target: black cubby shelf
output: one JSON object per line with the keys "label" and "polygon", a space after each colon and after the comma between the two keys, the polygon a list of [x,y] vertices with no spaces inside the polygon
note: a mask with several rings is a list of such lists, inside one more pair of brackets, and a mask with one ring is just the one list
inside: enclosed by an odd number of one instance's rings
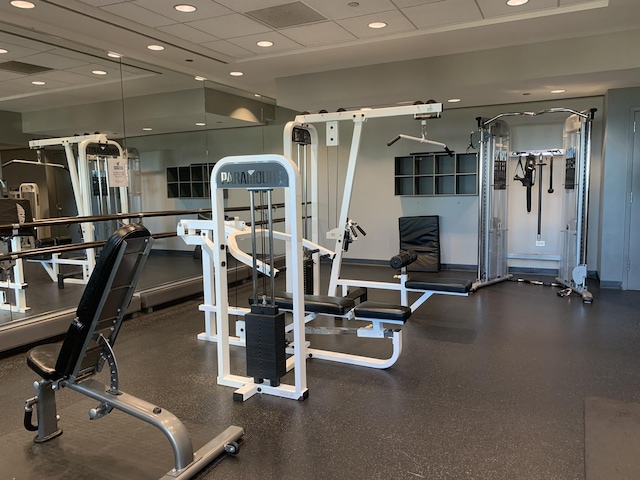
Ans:
{"label": "black cubby shelf", "polygon": [[185,166],[174,166],[166,168],[167,190],[167,194],[168,198],[208,198],[210,195],[210,187],[209,185],[211,173],[215,164],[213,163],[198,163]]}
{"label": "black cubby shelf", "polygon": [[450,195],[477,195],[478,161],[476,153],[468,153],[449,155],[445,153],[418,153],[405,156],[395,157],[395,195],[402,196],[427,196]]}

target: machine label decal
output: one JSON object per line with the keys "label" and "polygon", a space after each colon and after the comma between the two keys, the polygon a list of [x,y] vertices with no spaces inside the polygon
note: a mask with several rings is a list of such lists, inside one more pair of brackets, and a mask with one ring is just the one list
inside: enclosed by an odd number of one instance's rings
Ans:
{"label": "machine label decal", "polygon": [[219,171],[216,180],[218,187],[227,188],[245,188],[249,187],[274,188],[288,187],[289,185],[287,172],[282,165],[276,164],[256,163],[258,164],[233,164],[227,165]]}

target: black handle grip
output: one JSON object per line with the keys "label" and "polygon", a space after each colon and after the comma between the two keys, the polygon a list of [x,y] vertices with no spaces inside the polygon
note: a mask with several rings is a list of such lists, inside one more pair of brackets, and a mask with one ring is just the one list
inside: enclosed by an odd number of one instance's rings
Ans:
{"label": "black handle grip", "polygon": [[25,410],[25,412],[23,424],[26,430],[31,431],[36,431],[38,430],[38,426],[32,424],[32,417],[33,413],[32,410]]}
{"label": "black handle grip", "polygon": [[397,142],[397,141],[401,139],[401,136],[399,135],[387,143],[387,146],[390,146]]}
{"label": "black handle grip", "polygon": [[353,238],[357,238],[358,237],[358,233],[354,227],[355,226],[351,225],[349,227],[351,231]]}
{"label": "black handle grip", "polygon": [[451,157],[453,157],[454,153],[452,150],[451,150],[446,146],[444,147],[447,154]]}
{"label": "black handle grip", "polygon": [[355,225],[359,232],[364,236],[368,235],[366,233],[359,225]]}

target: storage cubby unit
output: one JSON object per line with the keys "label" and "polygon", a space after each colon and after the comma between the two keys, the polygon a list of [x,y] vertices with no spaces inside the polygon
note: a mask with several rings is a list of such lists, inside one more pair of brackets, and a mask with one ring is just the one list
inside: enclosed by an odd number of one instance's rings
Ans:
{"label": "storage cubby unit", "polygon": [[167,194],[168,198],[208,198],[210,195],[210,176],[215,164],[211,163],[205,163],[201,164],[192,164],[188,166],[172,167],[167,167],[166,171],[167,187]]}
{"label": "storage cubby unit", "polygon": [[455,154],[451,156],[445,153],[413,153],[408,156],[395,157],[395,195],[413,196],[462,195],[477,195],[478,165],[477,155],[473,153]]}

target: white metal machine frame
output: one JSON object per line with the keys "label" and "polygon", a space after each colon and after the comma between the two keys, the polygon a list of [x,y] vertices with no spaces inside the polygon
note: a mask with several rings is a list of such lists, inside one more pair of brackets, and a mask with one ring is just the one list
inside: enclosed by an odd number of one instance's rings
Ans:
{"label": "white metal machine frame", "polygon": [[[206,332],[199,335],[199,339],[218,342],[218,384],[235,387],[234,398],[245,400],[258,393],[299,400],[306,398],[308,393],[306,377],[306,353],[303,286],[302,233],[299,220],[301,216],[300,176],[294,163],[280,155],[227,156],[215,164],[211,178],[212,206],[212,220],[181,220],[178,226],[178,233],[188,245],[201,245],[203,266],[204,302],[199,308],[205,312]],[[283,188],[285,192],[285,204],[286,218],[295,220],[289,222],[290,232],[279,236],[288,241],[287,256],[287,271],[291,270],[293,302],[292,323],[293,340],[292,354],[287,360],[287,370],[294,369],[294,383],[271,386],[268,381],[256,385],[253,378],[231,374],[230,345],[245,343],[239,339],[230,336],[229,315],[245,316],[251,309],[229,306],[227,271],[227,246],[232,254],[237,253],[234,236],[230,243],[227,231],[233,232],[233,226],[225,226],[223,191],[227,188],[253,190],[269,188]],[[269,266],[258,262],[258,270],[267,274]],[[240,231],[241,225],[236,225],[235,232]],[[247,261],[246,257],[240,256],[239,261]]]}
{"label": "white metal machine frame", "polygon": [[[122,147],[116,142],[108,139],[104,134],[87,135],[36,140],[29,141],[30,149],[39,149],[49,146],[63,146],[66,155],[72,186],[78,216],[88,216],[92,215],[91,199],[92,195],[92,187],[89,169],[89,162],[87,147],[92,144],[117,146],[120,158],[125,157]],[[38,260],[53,281],[58,281],[58,275],[60,271],[60,265],[76,265],[82,267],[82,278],[70,278],[66,280],[70,283],[77,283],[86,284],[95,266],[95,251],[88,248],[85,252],[85,258],[79,259],[60,258],[60,254],[53,254],[51,260]],[[93,222],[81,223],[82,238],[84,242],[91,242],[95,240],[95,228]],[[128,196],[127,187],[119,187],[121,213],[128,213]],[[74,151],[74,145],[77,149],[77,157]]]}
{"label": "white metal machine frame", "polygon": [[[317,163],[318,153],[317,133],[312,123],[325,123],[327,130],[327,145],[337,145],[337,137],[338,121],[352,121],[354,126],[345,180],[345,185],[337,228],[328,232],[327,238],[335,240],[335,255],[333,259],[328,294],[334,297],[341,286],[343,296],[347,294],[348,287],[353,286],[385,289],[402,290],[403,286],[397,283],[356,280],[341,278],[341,269],[344,252],[345,231],[350,228],[349,211],[352,196],[363,125],[369,119],[413,115],[414,119],[422,120],[434,116],[439,116],[443,109],[441,103],[429,103],[408,106],[379,108],[375,109],[299,115],[294,121],[287,123],[284,132],[284,155],[292,159],[292,140],[293,129],[297,127],[307,129],[312,135],[311,154],[311,218],[311,233],[313,241],[317,243],[319,239],[319,231],[318,208],[319,198],[317,185],[318,171]],[[426,141],[425,137],[419,138],[400,134],[392,142],[402,138],[444,146],[441,142]]]}

